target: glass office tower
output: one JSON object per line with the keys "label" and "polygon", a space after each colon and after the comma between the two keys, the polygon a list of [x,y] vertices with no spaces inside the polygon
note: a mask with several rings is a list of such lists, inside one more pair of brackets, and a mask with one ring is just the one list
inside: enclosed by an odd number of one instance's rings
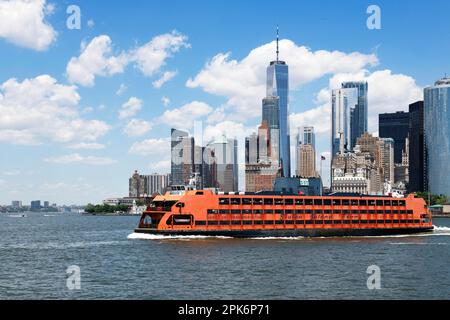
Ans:
{"label": "glass office tower", "polygon": [[352,136],[351,115],[354,111],[358,103],[358,90],[355,88],[348,88],[344,89],[336,89],[332,91],[332,129],[331,140],[332,156],[334,157],[338,152],[351,151],[354,145],[351,139]]}
{"label": "glass office tower", "polygon": [[450,196],[450,180],[449,176],[450,172],[450,78],[444,78],[435,82],[435,85],[424,89],[424,126],[426,161],[428,176],[428,190],[433,194],[442,194]]}
{"label": "glass office tower", "polygon": [[368,100],[367,96],[368,92],[368,82],[343,82],[341,88],[356,88],[358,91],[358,101],[356,107],[352,110],[350,115],[351,129],[351,149],[356,145],[356,140],[363,134],[368,131]]}
{"label": "glass office tower", "polygon": [[289,90],[288,81],[288,67],[286,62],[277,60],[271,62],[267,69],[267,88],[266,97],[278,97],[279,99],[278,103],[279,107],[279,122],[280,138],[279,145],[280,163],[282,167],[284,177],[290,177],[290,136],[288,118],[288,94]]}

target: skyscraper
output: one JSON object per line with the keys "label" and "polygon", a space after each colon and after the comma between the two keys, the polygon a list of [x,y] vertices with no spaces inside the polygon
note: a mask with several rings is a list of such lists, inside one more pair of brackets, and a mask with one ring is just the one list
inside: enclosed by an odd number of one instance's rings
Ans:
{"label": "skyscraper", "polygon": [[368,82],[344,82],[340,87],[344,89],[349,88],[357,88],[357,103],[354,109],[350,111],[351,135],[351,147],[355,146],[357,139],[365,133],[368,129]]}
{"label": "skyscraper", "polygon": [[316,162],[315,151],[315,139],[314,128],[309,126],[300,127],[297,135],[296,150],[296,175],[304,178],[308,178],[317,177],[316,167],[315,162]]}
{"label": "skyscraper", "polygon": [[379,138],[390,138],[394,139],[394,163],[402,163],[402,152],[404,152],[406,144],[405,143],[408,136],[409,130],[409,113],[402,111],[398,111],[400,112],[379,114]]}
{"label": "skyscraper", "polygon": [[129,179],[129,197],[139,197],[143,196],[145,193],[144,187],[145,188],[144,178],[139,174],[137,170],[135,170],[133,174]]}
{"label": "skyscraper", "polygon": [[332,91],[332,134],[331,138],[332,152],[332,156],[334,156],[339,152],[348,151],[352,151],[356,140],[352,142],[352,130],[351,117],[358,103],[358,90],[355,88],[342,88],[333,90]]}
{"label": "skyscraper", "polygon": [[[276,61],[271,61],[267,69],[266,98],[274,97],[278,97],[279,115],[279,146],[280,164],[282,167],[283,176],[290,177],[290,138],[288,118],[288,94],[289,90],[288,79],[288,65],[283,61],[279,61],[278,36],[278,28],[277,31],[277,42]],[[268,120],[269,128],[271,124]]]}
{"label": "skyscraper", "polygon": [[212,150],[213,158],[213,164],[215,168],[215,176],[213,179],[213,185],[225,192],[238,191],[238,170],[237,149],[238,147],[236,139],[228,139],[224,136],[222,136],[217,139],[209,143],[207,147]]}
{"label": "skyscraper", "polygon": [[434,86],[429,86],[424,89],[424,124],[425,144],[427,161],[426,161],[428,180],[428,190],[433,194],[442,194],[450,196],[450,180],[449,176],[450,172],[450,78],[443,78],[435,82]]}
{"label": "skyscraper", "polygon": [[409,181],[408,192],[422,192],[427,190],[426,183],[425,157],[424,148],[424,101],[418,101],[409,105]]}
{"label": "skyscraper", "polygon": [[194,172],[195,146],[193,137],[189,137],[189,133],[179,130],[175,129],[171,129],[171,185],[187,185],[191,177]]}
{"label": "skyscraper", "polygon": [[267,97],[262,100],[262,122],[266,122],[269,131],[270,141],[269,140],[271,159],[272,163],[277,164],[281,164],[280,153],[280,116],[279,97]]}

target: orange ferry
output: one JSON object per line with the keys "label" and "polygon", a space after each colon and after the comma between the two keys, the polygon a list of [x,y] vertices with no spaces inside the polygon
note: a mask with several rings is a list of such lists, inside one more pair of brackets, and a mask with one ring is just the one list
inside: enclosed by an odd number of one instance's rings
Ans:
{"label": "orange ferry", "polygon": [[247,193],[226,193],[209,190],[196,190],[183,186],[171,186],[165,194],[156,196],[152,203],[142,215],[138,227],[134,232],[167,235],[197,235],[242,237],[289,237],[304,236],[308,237],[345,236],[370,236],[408,234],[433,231],[431,215],[424,200],[411,194],[404,198],[396,198],[385,196],[349,195],[310,196],[278,194],[273,192]]}

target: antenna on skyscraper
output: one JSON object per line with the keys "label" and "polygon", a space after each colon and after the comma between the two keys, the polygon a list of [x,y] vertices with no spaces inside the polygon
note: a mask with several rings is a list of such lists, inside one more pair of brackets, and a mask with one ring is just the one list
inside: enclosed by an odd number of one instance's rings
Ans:
{"label": "antenna on skyscraper", "polygon": [[277,55],[276,60],[278,63],[279,59],[279,28],[277,24],[277,32],[276,47],[276,57]]}

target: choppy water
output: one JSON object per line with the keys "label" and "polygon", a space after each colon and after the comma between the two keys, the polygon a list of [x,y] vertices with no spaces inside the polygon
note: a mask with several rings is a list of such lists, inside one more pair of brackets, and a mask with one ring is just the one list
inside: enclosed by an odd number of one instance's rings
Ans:
{"label": "choppy water", "polygon": [[[320,239],[296,238],[246,239],[190,237],[166,237],[132,234],[139,217],[106,217],[65,214],[27,213],[27,217],[11,214],[0,214],[0,299],[7,299],[367,299],[450,299],[450,219],[435,219],[434,224],[438,227],[434,234],[375,238],[371,237]],[[69,290],[66,285],[67,276],[66,269],[72,265],[80,266],[81,273],[81,290]],[[366,270],[372,264],[381,268],[381,290],[368,290]]]}

